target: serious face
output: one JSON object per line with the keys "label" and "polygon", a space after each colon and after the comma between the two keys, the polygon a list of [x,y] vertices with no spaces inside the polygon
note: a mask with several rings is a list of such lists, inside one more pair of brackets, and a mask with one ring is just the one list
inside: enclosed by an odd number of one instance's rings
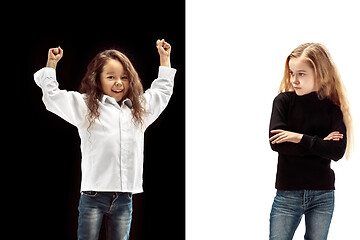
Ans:
{"label": "serious face", "polygon": [[297,95],[301,96],[318,90],[318,88],[315,79],[315,74],[314,70],[310,65],[303,57],[298,57],[300,58],[291,58],[289,62],[290,76],[290,81]]}
{"label": "serious face", "polygon": [[120,61],[113,59],[109,59],[105,64],[102,71],[100,75],[100,81],[103,93],[108,96],[112,97],[118,102],[125,99],[127,95],[129,88],[129,81],[128,76],[123,66]]}

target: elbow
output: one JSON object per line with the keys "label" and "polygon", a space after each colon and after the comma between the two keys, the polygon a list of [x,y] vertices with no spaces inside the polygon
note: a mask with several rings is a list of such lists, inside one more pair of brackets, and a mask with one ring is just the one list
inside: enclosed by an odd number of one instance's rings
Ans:
{"label": "elbow", "polygon": [[340,141],[340,143],[337,148],[337,153],[338,153],[336,157],[337,158],[333,160],[336,161],[337,161],[343,158],[345,154],[347,145],[346,139],[345,141],[343,140],[344,141]]}
{"label": "elbow", "polygon": [[345,154],[345,150],[341,151],[339,151],[333,155],[332,160],[336,162],[337,161],[338,161],[343,158],[344,154]]}
{"label": "elbow", "polygon": [[335,147],[331,158],[334,161],[338,161],[343,158],[346,150],[346,145],[336,148]]}
{"label": "elbow", "polygon": [[331,159],[336,162],[340,160],[341,158],[337,159]]}
{"label": "elbow", "polygon": [[278,147],[277,149],[278,145],[276,144],[272,144],[270,140],[269,142],[270,146],[273,151],[278,152]]}

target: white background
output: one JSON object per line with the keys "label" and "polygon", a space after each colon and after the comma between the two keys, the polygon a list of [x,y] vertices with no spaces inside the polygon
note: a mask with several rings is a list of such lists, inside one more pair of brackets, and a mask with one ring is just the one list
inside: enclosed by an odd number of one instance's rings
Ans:
{"label": "white background", "polygon": [[[351,239],[359,239],[360,215],[360,134],[358,125],[360,118],[359,70],[360,66],[360,20],[359,7],[356,1],[320,1],[312,0],[294,1],[284,0],[278,1],[254,0],[250,1],[228,0],[215,1],[207,0],[188,0],[186,4],[186,234],[187,240],[211,239],[268,239],[269,215],[275,192],[275,179],[277,160],[277,153],[271,151],[268,141],[268,128],[273,100],[276,95],[283,75],[285,60],[289,53],[301,43],[312,42],[320,42],[328,48],[342,76],[352,108],[355,131],[355,152],[350,160],[343,159],[331,164],[336,174],[336,206],[328,240]],[[294,238],[303,239],[305,228],[302,220]]]}

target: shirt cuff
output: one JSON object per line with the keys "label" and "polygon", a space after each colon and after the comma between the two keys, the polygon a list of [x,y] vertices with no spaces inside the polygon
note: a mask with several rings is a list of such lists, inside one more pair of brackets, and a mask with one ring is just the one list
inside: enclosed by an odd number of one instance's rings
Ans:
{"label": "shirt cuff", "polygon": [[159,66],[158,78],[161,79],[169,79],[174,80],[175,75],[177,70],[176,69],[164,66]]}
{"label": "shirt cuff", "polygon": [[45,67],[39,70],[35,73],[34,74],[34,79],[36,84],[41,88],[43,87],[44,83],[45,80],[49,78],[56,79],[56,70],[53,68],[49,67]]}

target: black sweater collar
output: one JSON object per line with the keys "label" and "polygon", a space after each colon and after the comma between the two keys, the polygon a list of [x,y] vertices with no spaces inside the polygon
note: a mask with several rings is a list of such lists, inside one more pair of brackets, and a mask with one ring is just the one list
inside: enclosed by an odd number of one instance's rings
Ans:
{"label": "black sweater collar", "polygon": [[316,91],[312,91],[314,92],[311,92],[307,94],[301,96],[297,95],[294,91],[294,93],[297,99],[305,101],[320,101],[319,97],[318,96]]}

